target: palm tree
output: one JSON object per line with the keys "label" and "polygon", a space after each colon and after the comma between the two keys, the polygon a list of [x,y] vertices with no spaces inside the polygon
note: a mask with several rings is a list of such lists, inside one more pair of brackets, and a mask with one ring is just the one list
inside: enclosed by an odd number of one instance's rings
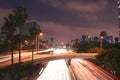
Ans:
{"label": "palm tree", "polygon": [[[30,38],[31,42],[31,43],[36,39],[34,38],[38,35],[37,34],[41,32],[41,30],[36,28],[35,26],[33,27],[31,27],[29,31],[30,35],[31,40]],[[33,43],[32,45],[32,64],[33,62]]]}
{"label": "palm tree", "polygon": [[116,45],[118,43],[119,39],[120,38],[116,37],[114,38]]}
{"label": "palm tree", "polygon": [[25,22],[28,18],[26,11],[26,8],[22,7],[23,6],[18,6],[18,8],[17,6],[15,10],[13,10],[15,17],[16,23],[20,31],[19,36],[20,34],[19,39],[19,63],[21,63],[21,37],[22,29],[25,23]]}
{"label": "palm tree", "polygon": [[54,38],[52,37],[50,38],[51,44],[51,48],[53,45]]}
{"label": "palm tree", "polygon": [[13,66],[14,60],[13,60],[14,46],[14,42],[13,38],[16,27],[15,20],[14,19],[14,15],[13,14],[9,14],[9,16],[8,17],[4,17],[5,23],[4,21],[3,29],[8,36],[9,41],[11,46],[11,63],[12,67],[11,70],[12,70],[11,73],[12,73],[11,76],[12,74],[11,79],[13,79]]}
{"label": "palm tree", "polygon": [[35,39],[36,35],[40,33],[41,31],[41,29],[37,29],[34,25],[34,27],[31,27],[29,31],[30,35],[30,36],[32,40]]}
{"label": "palm tree", "polygon": [[17,9],[13,10],[15,17],[16,25],[19,29],[20,33],[19,31],[19,80],[21,77],[21,37],[22,29],[24,26],[25,22],[28,18],[26,11],[26,8],[22,7],[23,6],[19,6],[17,7],[15,8]]}
{"label": "palm tree", "polygon": [[82,35],[82,40],[85,41],[87,37],[86,35]]}
{"label": "palm tree", "polygon": [[101,37],[102,35],[104,39],[107,35],[107,32],[103,31],[101,31],[100,34]]}

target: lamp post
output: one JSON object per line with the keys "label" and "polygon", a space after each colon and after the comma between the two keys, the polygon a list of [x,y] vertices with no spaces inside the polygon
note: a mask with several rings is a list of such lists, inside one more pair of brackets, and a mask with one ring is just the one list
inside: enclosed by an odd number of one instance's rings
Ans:
{"label": "lamp post", "polygon": [[34,46],[34,42],[32,40],[31,44],[32,48],[32,63],[33,65],[34,55],[33,57],[34,53],[34,49],[33,51]]}
{"label": "lamp post", "polygon": [[104,37],[102,36],[100,36],[100,51],[102,51],[103,47],[103,42],[102,42]]}
{"label": "lamp post", "polygon": [[36,37],[36,49],[38,54],[39,46],[39,41],[43,35],[43,33],[41,31]]}

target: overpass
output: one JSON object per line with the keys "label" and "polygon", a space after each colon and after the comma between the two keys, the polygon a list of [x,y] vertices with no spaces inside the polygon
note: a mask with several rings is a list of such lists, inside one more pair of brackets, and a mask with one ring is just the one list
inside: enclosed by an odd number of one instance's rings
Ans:
{"label": "overpass", "polygon": [[[60,59],[76,58],[95,58],[96,55],[98,55],[98,53],[72,53],[58,54],[52,54],[54,53],[46,54],[38,54],[40,53],[34,55],[34,59],[33,63],[36,64],[47,61],[55,60]],[[32,61],[32,57],[30,54],[29,56],[23,57],[21,57],[21,61],[23,65],[29,63],[33,62]],[[11,59],[7,60],[9,61],[1,62],[0,65],[0,69],[3,68],[4,68],[11,65]],[[14,64],[17,63],[18,63],[18,57],[14,58]]]}
{"label": "overpass", "polygon": [[[73,53],[69,54],[68,53],[64,54],[42,54],[44,55],[38,54],[34,55],[34,64],[35,64],[47,61],[55,60],[62,59],[75,58],[95,58],[97,54],[98,56],[98,53]],[[25,64],[30,62],[32,61],[28,61],[25,60],[23,61]]]}

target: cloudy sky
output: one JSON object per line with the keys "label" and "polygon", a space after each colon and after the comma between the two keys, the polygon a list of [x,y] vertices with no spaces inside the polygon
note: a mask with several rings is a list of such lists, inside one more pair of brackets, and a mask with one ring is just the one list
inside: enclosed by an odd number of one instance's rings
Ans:
{"label": "cloudy sky", "polygon": [[55,42],[61,42],[65,43],[73,39],[81,37],[82,34],[93,36],[99,36],[99,34],[101,31],[105,31],[110,35],[114,36],[118,36],[118,31],[117,12],[117,0],[0,0],[0,26],[2,26],[3,21],[3,17],[8,15],[8,14],[12,12],[13,8],[14,10],[16,6],[23,6],[27,8],[27,12],[29,17],[29,20],[35,20],[39,23],[44,34],[43,38],[46,39],[50,39],[50,37],[54,37]]}

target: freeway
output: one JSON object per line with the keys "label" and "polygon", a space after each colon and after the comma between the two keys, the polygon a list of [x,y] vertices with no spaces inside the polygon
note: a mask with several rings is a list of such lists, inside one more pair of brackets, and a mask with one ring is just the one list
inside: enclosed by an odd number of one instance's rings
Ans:
{"label": "freeway", "polygon": [[49,62],[45,68],[42,72],[40,70],[40,73],[38,77],[37,76],[37,80],[118,80],[117,78],[108,72],[104,70],[100,67],[96,65],[85,59],[81,58],[74,58],[76,59],[71,59],[71,64],[68,63],[68,60],[64,60],[64,59],[49,61]]}
{"label": "freeway", "polygon": [[70,76],[68,70],[67,65],[65,61],[66,60],[55,60],[53,61],[49,61],[48,65],[46,67],[43,72],[37,79],[38,80],[70,80]]}
{"label": "freeway", "polygon": [[[41,74],[41,70],[39,76],[37,79],[38,80],[117,80],[117,78],[108,72],[104,70],[100,67],[85,59],[83,59],[86,58],[86,55],[88,58],[88,54],[87,56],[85,53],[84,56],[82,55],[85,58],[79,58],[75,58],[75,55],[74,57],[72,56],[68,56],[68,55],[67,53],[68,58],[69,59],[64,58],[66,59],[49,61],[46,67],[42,73]],[[60,57],[60,53],[61,51],[58,50],[54,52],[58,54],[59,54]],[[90,54],[89,54],[90,57],[92,55]],[[60,52],[56,52],[58,51]],[[65,53],[64,55],[66,55]],[[81,55],[79,56],[80,57]]]}
{"label": "freeway", "polygon": [[[33,53],[35,54],[34,57],[34,63],[40,63],[45,61],[49,61],[47,65],[43,71],[41,72],[40,70],[40,74],[38,74],[37,80],[117,80],[117,78],[112,75],[98,66],[85,59],[82,58],[92,58],[90,57],[94,58],[97,54],[93,53],[86,53],[88,54],[82,53],[78,54],[74,53],[71,54],[67,53],[59,54],[39,54]],[[9,64],[10,66],[11,62],[10,64],[11,60],[10,57],[12,56],[8,55],[5,55],[7,56],[1,56],[0,59],[1,63],[0,61],[0,67],[4,67],[6,65],[4,64]],[[31,57],[26,57],[28,58],[24,59],[23,58],[32,54],[32,52],[30,52],[23,54],[22,52],[22,62],[26,62],[24,63],[31,61]],[[16,62],[16,58],[18,57],[18,54],[15,54],[14,56]],[[41,52],[43,52],[42,50]],[[18,62],[18,59],[17,60]],[[72,60],[69,60],[70,59]]]}
{"label": "freeway", "polygon": [[81,59],[79,59],[75,58],[77,59],[72,59],[71,62],[71,67],[72,69],[76,80],[117,80],[117,78],[108,72],[104,70],[100,67],[96,65],[85,59],[79,58]]}

